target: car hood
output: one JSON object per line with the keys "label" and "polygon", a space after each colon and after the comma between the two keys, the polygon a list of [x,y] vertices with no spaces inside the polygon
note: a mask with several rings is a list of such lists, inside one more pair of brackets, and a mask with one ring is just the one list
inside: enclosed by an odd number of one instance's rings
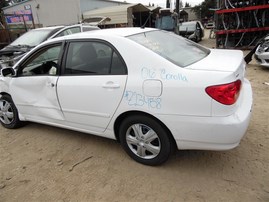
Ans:
{"label": "car hood", "polygon": [[201,60],[185,68],[189,69],[200,70],[211,71],[232,72],[236,72],[238,68],[245,65],[243,54],[243,52],[239,50],[227,50],[211,49],[209,55]]}
{"label": "car hood", "polygon": [[8,46],[0,50],[0,56],[4,55],[8,56],[12,56],[15,52],[16,54],[17,55],[23,54],[31,50],[34,47],[24,46]]}
{"label": "car hood", "polygon": [[0,50],[0,69],[3,68],[7,67],[11,67],[25,55],[25,53],[29,52],[33,47],[27,46],[20,46],[22,47],[14,46],[8,46]]}

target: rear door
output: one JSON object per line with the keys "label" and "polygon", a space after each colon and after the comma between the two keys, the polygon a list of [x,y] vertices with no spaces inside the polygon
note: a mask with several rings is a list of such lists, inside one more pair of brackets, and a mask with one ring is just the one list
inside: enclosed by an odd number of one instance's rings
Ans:
{"label": "rear door", "polygon": [[118,106],[123,96],[124,91],[127,78],[127,72],[126,65],[117,51],[111,45],[101,41],[74,41],[69,43],[65,59],[65,63],[62,74],[58,81],[57,90],[60,104],[64,115],[67,121],[78,127],[96,132],[102,132],[105,130]]}

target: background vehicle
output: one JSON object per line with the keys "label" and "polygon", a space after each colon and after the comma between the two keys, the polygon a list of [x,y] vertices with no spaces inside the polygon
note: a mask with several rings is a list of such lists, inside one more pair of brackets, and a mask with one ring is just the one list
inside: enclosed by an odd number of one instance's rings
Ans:
{"label": "background vehicle", "polygon": [[251,114],[252,98],[251,86],[248,80],[244,78],[245,72],[245,64],[242,51],[208,49],[172,33],[161,30],[148,28],[117,28],[97,31],[61,37],[46,41],[29,52],[12,68],[6,68],[1,70],[2,75],[0,85],[0,122],[5,127],[11,129],[20,127],[24,121],[31,121],[93,134],[113,139],[117,139],[130,157],[143,164],[150,165],[157,165],[166,161],[175,148],[186,149],[227,150],[237,146],[247,130]]}
{"label": "background vehicle", "polygon": [[257,62],[261,65],[267,67],[269,67],[269,35],[267,35],[258,46],[256,49],[255,54],[254,56]]}
{"label": "background vehicle", "polygon": [[267,66],[268,60],[268,46],[269,36],[267,33],[267,35],[263,37],[257,42],[255,46],[244,58],[244,59],[247,64],[251,61],[252,61],[252,56],[254,55],[256,56],[254,56],[258,63],[259,63],[264,66]]}
{"label": "background vehicle", "polygon": [[169,9],[161,9],[160,8],[159,13],[156,18],[155,25],[155,27],[159,29],[168,31],[173,32],[177,34],[179,33],[178,30],[178,14],[174,12],[170,12],[172,11]]}
{"label": "background vehicle", "polygon": [[188,22],[184,22],[180,24],[179,25],[179,35],[180,35],[193,41],[197,42],[201,41],[204,36],[204,29],[201,23],[202,22],[196,21],[192,21]]}
{"label": "background vehicle", "polygon": [[25,53],[29,51],[36,46],[46,40],[54,38],[71,34],[100,29],[96,26],[92,26],[85,24],[76,24],[78,25],[66,26],[56,26],[41,28],[34,29],[27,32],[18,38],[13,42],[4,48],[0,50],[0,69],[5,67],[9,67],[14,65]]}
{"label": "background vehicle", "polygon": [[215,23],[213,22],[208,22],[205,26],[206,29],[211,29],[215,28]]}

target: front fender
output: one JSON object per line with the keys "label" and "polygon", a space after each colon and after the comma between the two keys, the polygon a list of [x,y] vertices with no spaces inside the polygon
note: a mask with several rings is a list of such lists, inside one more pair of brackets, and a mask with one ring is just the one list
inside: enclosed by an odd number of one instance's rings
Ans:
{"label": "front fender", "polygon": [[10,77],[4,77],[0,76],[0,94],[7,93],[9,93],[9,83],[11,79]]}

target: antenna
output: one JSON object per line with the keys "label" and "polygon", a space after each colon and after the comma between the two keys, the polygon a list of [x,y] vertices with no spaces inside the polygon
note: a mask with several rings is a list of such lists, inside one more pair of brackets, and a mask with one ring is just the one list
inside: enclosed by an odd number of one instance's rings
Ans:
{"label": "antenna", "polygon": [[149,14],[148,18],[147,19],[143,25],[142,24],[141,28],[144,29],[151,16],[151,15],[154,13],[150,11]]}

